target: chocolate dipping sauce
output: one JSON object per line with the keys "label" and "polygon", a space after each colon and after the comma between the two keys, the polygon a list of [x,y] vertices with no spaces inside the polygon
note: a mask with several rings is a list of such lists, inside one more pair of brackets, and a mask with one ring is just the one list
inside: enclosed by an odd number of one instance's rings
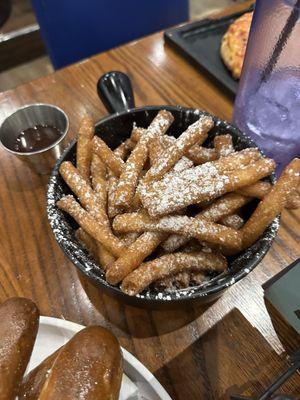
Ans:
{"label": "chocolate dipping sauce", "polygon": [[22,153],[27,153],[42,150],[46,148],[54,143],[63,135],[61,131],[55,127],[47,125],[37,125],[31,128],[28,128],[20,132],[15,141],[13,146],[13,150]]}

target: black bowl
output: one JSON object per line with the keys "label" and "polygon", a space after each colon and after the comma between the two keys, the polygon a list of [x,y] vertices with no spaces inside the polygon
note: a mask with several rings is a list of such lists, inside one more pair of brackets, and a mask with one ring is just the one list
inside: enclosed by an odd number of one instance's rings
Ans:
{"label": "black bowl", "polygon": [[[149,290],[139,295],[132,297],[122,292],[117,286],[113,286],[107,283],[103,272],[75,237],[75,230],[77,226],[73,219],[56,207],[56,201],[70,192],[59,173],[59,167],[63,161],[70,161],[75,163],[76,144],[74,140],[65,151],[56,164],[51,175],[47,193],[47,211],[51,227],[58,243],[68,257],[80,271],[106,292],[117,297],[124,302],[137,306],[156,308],[175,306],[193,302],[202,303],[209,302],[220,296],[224,290],[241,279],[257,266],[269,249],[279,227],[279,218],[276,218],[254,245],[238,255],[229,259],[229,266],[226,271],[197,287],[165,293],[160,293]],[[187,127],[198,119],[201,114],[209,115],[208,113],[194,109],[190,109],[177,106],[149,106],[134,109],[108,116],[96,124],[96,134],[102,138],[111,148],[115,148],[122,142],[129,137],[134,121],[139,126],[144,127],[148,126],[159,110],[165,109],[171,112],[175,119],[170,129],[169,133],[176,136],[183,132]],[[250,147],[256,147],[254,142],[235,127],[213,116],[215,124],[205,145],[210,146],[215,134],[231,133],[236,150],[241,150]],[[274,174],[269,179],[270,183],[274,181]],[[251,210],[251,204],[246,210]]]}

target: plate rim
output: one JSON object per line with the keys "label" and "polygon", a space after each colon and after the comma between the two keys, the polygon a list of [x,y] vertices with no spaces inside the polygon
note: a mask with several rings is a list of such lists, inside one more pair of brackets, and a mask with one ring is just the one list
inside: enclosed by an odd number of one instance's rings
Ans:
{"label": "plate rim", "polygon": [[[156,393],[161,400],[173,400],[161,384],[157,379],[149,370],[146,366],[139,361],[136,357],[123,347],[121,346],[122,351],[124,359],[133,369],[138,370],[139,374],[141,374]],[[86,327],[86,326],[79,324],[75,322],[59,318],[46,316],[40,316],[39,327],[42,325],[48,325],[68,330],[75,334]]]}

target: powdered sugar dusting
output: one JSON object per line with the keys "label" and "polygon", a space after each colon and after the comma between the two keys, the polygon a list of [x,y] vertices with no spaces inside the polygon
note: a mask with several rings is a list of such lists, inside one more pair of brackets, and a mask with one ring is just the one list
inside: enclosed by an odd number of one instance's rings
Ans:
{"label": "powdered sugar dusting", "polygon": [[[218,292],[232,279],[230,275],[235,274],[235,282],[251,271],[266,252],[277,231],[278,218],[272,224],[265,232],[262,239],[241,255],[230,262],[229,270],[225,271],[217,277],[210,278],[199,286],[180,290],[173,289],[168,295],[158,290],[151,288],[136,296],[141,302],[149,300],[166,301],[176,300],[199,297]],[[75,264],[79,268],[94,280],[103,286],[110,287],[110,290],[119,291],[118,287],[113,288],[107,284],[101,271],[91,258],[78,243],[74,236],[74,223],[68,218],[56,207],[55,202],[60,198],[69,193],[59,177],[57,167],[54,171],[49,183],[47,198],[48,204],[47,209],[50,223],[57,240],[68,256]],[[224,122],[216,119],[216,126],[223,132],[232,132],[238,151],[249,144],[252,146],[251,140],[246,138],[239,133],[237,129],[228,125]],[[73,157],[75,149],[72,146],[63,156],[64,159]],[[189,121],[188,112],[184,121]],[[202,111],[197,110],[198,115],[202,115]],[[195,111],[189,111],[190,115]]]}

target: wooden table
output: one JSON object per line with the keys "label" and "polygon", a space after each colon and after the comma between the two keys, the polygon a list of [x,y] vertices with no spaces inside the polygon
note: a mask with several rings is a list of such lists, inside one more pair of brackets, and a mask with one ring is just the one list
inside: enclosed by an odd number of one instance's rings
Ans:
{"label": "wooden table", "polygon": [[[0,232],[1,236],[0,255],[0,301],[15,295],[32,298],[38,305],[42,314],[74,321],[83,324],[100,324],[109,328],[116,334],[123,346],[139,358],[156,376],[174,399],[224,399],[234,392],[256,395],[273,380],[285,364],[285,357],[264,305],[261,284],[299,256],[300,211],[284,211],[279,234],[267,256],[251,274],[228,290],[223,297],[209,307],[170,311],[148,311],[126,306],[107,296],[87,282],[79,279],[75,268],[64,255],[55,241],[47,220],[45,201],[47,177],[37,176],[15,157],[0,148],[0,196],[1,208]],[[75,134],[79,120],[87,110],[96,120],[107,114],[96,93],[96,83],[100,75],[110,70],[121,70],[129,74],[133,81],[137,105],[158,104],[177,104],[204,109],[226,119],[231,119],[232,100],[210,80],[164,44],[160,33],[104,53],[7,92],[0,94],[0,121],[24,104],[38,102],[53,103],[64,109],[70,118],[70,138]],[[300,393],[300,380],[298,375],[285,386],[289,393]]]}

